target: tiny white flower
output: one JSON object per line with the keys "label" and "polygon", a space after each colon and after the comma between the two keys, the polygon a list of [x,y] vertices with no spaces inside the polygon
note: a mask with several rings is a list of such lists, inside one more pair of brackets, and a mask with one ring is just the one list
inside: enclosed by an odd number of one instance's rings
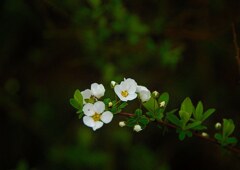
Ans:
{"label": "tiny white flower", "polygon": [[157,98],[159,96],[159,92],[157,91],[153,91],[152,95],[153,93],[153,97]]}
{"label": "tiny white flower", "polygon": [[114,88],[117,83],[115,81],[111,81],[111,87]]}
{"label": "tiny white flower", "polygon": [[92,84],[91,85],[91,91],[93,95],[99,99],[100,98],[103,96],[104,96],[105,90],[104,86],[102,84],[94,83]]}
{"label": "tiny white flower", "polygon": [[160,108],[161,107],[165,107],[166,103],[167,102],[163,101],[159,103]]}
{"label": "tiny white flower", "polygon": [[108,107],[112,107],[113,105],[112,101],[111,103],[110,101],[108,104]]}
{"label": "tiny white flower", "polygon": [[144,102],[148,101],[151,97],[151,93],[146,87],[142,86],[137,86],[137,88],[136,92],[139,93],[139,96],[142,102]]}
{"label": "tiny white flower", "polygon": [[86,126],[91,127],[94,131],[102,127],[104,122],[106,124],[112,121],[113,115],[110,111],[105,111],[104,113],[105,108],[105,104],[101,101],[97,101],[96,103],[92,104],[93,103],[88,103],[84,105],[83,110],[83,111],[85,115],[83,118],[83,121]]}
{"label": "tiny white flower", "polygon": [[134,79],[129,78],[128,79],[124,79],[124,81],[122,81],[119,85],[115,85],[114,90],[117,95],[120,99],[121,101],[125,101],[134,100],[137,96],[136,92],[137,88],[137,84]]}
{"label": "tiny white flower", "polygon": [[126,123],[124,121],[120,121],[119,124],[120,127],[122,127],[126,126]]}
{"label": "tiny white flower", "polygon": [[201,135],[204,137],[209,137],[209,136],[206,132],[202,132]]}
{"label": "tiny white flower", "polygon": [[133,130],[137,132],[141,131],[142,130],[141,126],[137,124],[138,125],[135,125]]}
{"label": "tiny white flower", "polygon": [[83,102],[85,105],[85,102],[86,104],[85,99],[90,99],[92,95],[92,91],[89,89],[87,89],[81,92],[83,98]]}
{"label": "tiny white flower", "polygon": [[221,125],[222,127],[221,123],[217,122],[215,125],[215,129],[219,130],[220,128],[221,130]]}

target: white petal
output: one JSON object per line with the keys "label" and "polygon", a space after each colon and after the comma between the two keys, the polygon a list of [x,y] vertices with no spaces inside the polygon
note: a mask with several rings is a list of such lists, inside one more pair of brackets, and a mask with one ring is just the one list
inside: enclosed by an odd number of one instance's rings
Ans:
{"label": "white petal", "polygon": [[120,97],[122,96],[121,93],[122,90],[120,85],[116,85],[114,88],[114,90],[117,96],[121,99]]}
{"label": "white petal", "polygon": [[104,123],[108,124],[107,123],[111,122],[112,118],[113,118],[113,114],[109,111],[104,112],[101,116],[101,119]]}
{"label": "white petal", "polygon": [[142,102],[146,102],[147,101],[151,98],[151,94],[149,90],[146,91],[144,90],[139,92],[139,96]]}
{"label": "white petal", "polygon": [[99,121],[98,121],[94,123],[96,124],[94,125],[96,126],[92,127],[94,131],[102,127],[103,126],[103,122]]}
{"label": "white petal", "polygon": [[84,114],[88,116],[90,116],[94,115],[95,111],[94,113],[94,109],[93,104],[89,103],[88,103],[84,105],[83,110]]}
{"label": "white petal", "polygon": [[90,127],[94,127],[95,125],[95,123],[93,119],[91,118],[93,117],[85,116],[83,118],[83,122],[86,126]]}
{"label": "white petal", "polygon": [[130,78],[126,79],[125,81],[128,85],[128,92],[131,93],[135,93],[137,89],[137,85],[136,81]]}
{"label": "white petal", "polygon": [[137,86],[136,92],[140,93],[138,92],[142,91],[150,91],[144,86]]}
{"label": "white petal", "polygon": [[137,96],[137,94],[135,93],[131,94],[130,94],[127,96],[125,101],[132,100],[134,100]]}
{"label": "white petal", "polygon": [[91,97],[92,93],[90,89],[87,89],[81,92],[81,93],[83,97],[83,99],[89,99]]}
{"label": "white petal", "polygon": [[93,83],[91,86],[91,90],[94,96],[98,98],[102,98],[100,97],[104,96],[105,90],[104,86],[101,84]]}
{"label": "white petal", "polygon": [[95,103],[94,106],[94,111],[99,114],[103,112],[105,109],[105,104],[101,101],[99,101]]}

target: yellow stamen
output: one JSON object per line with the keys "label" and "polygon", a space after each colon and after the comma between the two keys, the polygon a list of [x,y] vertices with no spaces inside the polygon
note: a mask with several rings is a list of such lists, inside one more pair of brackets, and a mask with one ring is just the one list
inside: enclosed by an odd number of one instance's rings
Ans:
{"label": "yellow stamen", "polygon": [[122,91],[121,94],[123,97],[127,97],[129,95],[128,91],[124,90],[126,91]]}
{"label": "yellow stamen", "polygon": [[92,117],[94,121],[99,121],[101,116],[100,114],[96,113],[92,116]]}

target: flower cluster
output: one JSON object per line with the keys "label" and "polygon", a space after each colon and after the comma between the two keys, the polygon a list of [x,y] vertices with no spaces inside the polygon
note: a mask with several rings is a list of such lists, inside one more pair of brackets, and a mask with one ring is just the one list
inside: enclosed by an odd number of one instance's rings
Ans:
{"label": "flower cluster", "polygon": [[94,83],[92,84],[91,85],[91,90],[89,89],[87,89],[81,92],[84,106],[83,106],[82,110],[85,116],[83,117],[83,121],[86,126],[91,127],[94,131],[102,127],[104,123],[106,124],[112,121],[113,115],[110,111],[106,111],[104,102],[97,100],[104,96],[105,90],[104,86],[101,84]]}
{"label": "flower cluster", "polygon": [[[114,100],[109,99],[109,98],[101,100],[105,93],[105,87],[101,84],[95,83],[91,84],[91,88],[82,91],[74,97],[77,99],[72,99],[72,105],[79,110],[78,113],[80,113],[80,119],[83,115],[83,122],[86,126],[91,127],[94,131],[102,127],[104,123],[107,124],[111,122],[114,114],[119,113],[127,105],[126,101],[132,101],[138,97],[142,103],[147,102],[151,97],[151,92],[145,87],[137,84],[135,80],[128,77],[118,84],[114,81],[111,81],[111,86],[114,90],[115,93],[118,98]],[[137,122],[133,127],[134,131],[138,132],[143,129]],[[122,127],[127,125],[124,121],[119,124]]]}

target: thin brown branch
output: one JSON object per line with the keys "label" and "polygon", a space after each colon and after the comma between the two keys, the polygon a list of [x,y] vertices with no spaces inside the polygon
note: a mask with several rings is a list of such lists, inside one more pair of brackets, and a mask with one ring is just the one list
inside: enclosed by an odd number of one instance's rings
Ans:
{"label": "thin brown branch", "polygon": [[[218,141],[213,138],[209,137],[205,137],[200,134],[201,133],[194,132],[192,131],[193,136],[200,138],[203,140],[204,140],[217,145],[221,145]],[[165,121],[160,120],[155,122],[166,127],[174,129],[177,129],[178,127],[170,123]],[[228,149],[228,150],[233,152],[236,153],[240,154],[240,149],[232,146],[225,146],[224,148]],[[120,113],[119,114],[129,117],[131,117],[135,115],[131,113],[122,112]]]}

